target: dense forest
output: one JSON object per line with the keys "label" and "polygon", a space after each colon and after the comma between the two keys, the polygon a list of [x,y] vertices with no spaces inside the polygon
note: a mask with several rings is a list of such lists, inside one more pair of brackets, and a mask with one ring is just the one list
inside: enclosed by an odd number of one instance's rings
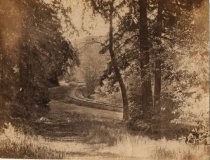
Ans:
{"label": "dense forest", "polygon": [[77,55],[70,42],[64,39],[60,30],[60,22],[56,15],[56,13],[53,9],[42,2],[36,1],[21,1],[11,1],[5,2],[1,1],[1,38],[1,114],[1,119],[8,119],[17,117],[28,118],[32,118],[31,116],[38,114],[41,110],[46,110],[49,99],[47,88],[58,85],[58,76],[62,75],[66,69],[79,63]]}
{"label": "dense forest", "polygon": [[[82,0],[78,2],[74,0],[0,0],[0,131],[2,135],[6,134],[8,129],[14,128],[14,132],[20,132],[26,137],[28,133],[34,136],[40,135],[45,138],[54,138],[58,135],[51,135],[59,130],[68,137],[81,137],[85,139],[89,138],[87,144],[97,141],[96,144],[106,144],[113,147],[123,143],[122,137],[144,136],[149,138],[148,142],[160,144],[162,139],[175,140],[181,146],[180,139],[191,147],[204,146],[204,152],[200,148],[196,151],[190,148],[188,158],[182,157],[177,158],[176,151],[164,151],[158,149],[155,157],[149,159],[166,159],[195,160],[202,155],[206,158],[206,148],[209,144],[209,57],[208,47],[209,25],[209,2],[205,0]],[[49,150],[49,155],[38,150],[28,152],[23,151],[27,146],[21,150],[9,149],[12,153],[6,152],[0,144],[0,157],[32,158],[69,158],[70,153],[64,149],[57,157],[53,153],[57,153],[56,149]],[[128,159],[132,157],[141,158],[137,155],[124,156]],[[15,143],[10,140],[8,148]],[[118,154],[110,152],[109,157]]]}
{"label": "dense forest", "polygon": [[[198,101],[194,109],[203,110],[202,117],[208,119],[208,103],[207,99],[208,91],[208,36],[208,23],[204,23],[208,21],[208,6],[207,2],[201,1],[143,1],[131,1],[121,1],[88,1],[90,6],[92,6],[95,14],[100,14],[109,24],[109,35],[106,41],[102,45],[101,54],[109,53],[111,58],[107,69],[102,76],[102,80],[108,79],[114,83],[118,83],[122,94],[123,108],[123,119],[136,129],[139,122],[143,122],[151,124],[158,123],[156,124],[168,123],[177,118],[187,116],[184,122],[191,121],[197,121],[190,118],[196,118],[201,119],[200,115],[193,114],[193,109],[189,109],[189,112],[184,115],[180,115],[181,108],[193,107],[192,101]],[[201,13],[196,13],[196,9],[201,6],[205,7]],[[191,64],[194,58],[195,64]],[[114,20],[118,24],[113,24]],[[196,64],[201,62],[202,65]]]}

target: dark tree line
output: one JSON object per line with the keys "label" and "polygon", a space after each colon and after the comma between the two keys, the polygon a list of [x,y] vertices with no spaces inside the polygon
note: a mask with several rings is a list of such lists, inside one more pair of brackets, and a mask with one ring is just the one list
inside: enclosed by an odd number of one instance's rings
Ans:
{"label": "dark tree line", "polygon": [[57,17],[56,12],[49,6],[43,2],[38,0],[10,0],[6,2],[0,2],[0,41],[1,57],[0,61],[1,75],[0,83],[1,109],[1,118],[7,116],[7,118],[15,117],[30,118],[47,109],[47,103],[49,102],[48,87],[50,87],[59,84],[57,78],[63,74],[69,66],[71,67],[79,63],[77,55],[70,42],[65,39],[62,35],[60,21]]}

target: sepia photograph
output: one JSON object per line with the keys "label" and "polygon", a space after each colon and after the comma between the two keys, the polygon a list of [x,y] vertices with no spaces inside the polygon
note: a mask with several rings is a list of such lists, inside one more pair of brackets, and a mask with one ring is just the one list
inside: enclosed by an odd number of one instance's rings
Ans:
{"label": "sepia photograph", "polygon": [[203,0],[0,0],[0,159],[59,159],[82,160],[210,160],[209,73],[209,23],[209,0]]}

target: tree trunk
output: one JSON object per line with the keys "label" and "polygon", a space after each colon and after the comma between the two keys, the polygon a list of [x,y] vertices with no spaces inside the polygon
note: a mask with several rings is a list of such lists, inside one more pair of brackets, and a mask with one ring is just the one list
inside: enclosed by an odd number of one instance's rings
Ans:
{"label": "tree trunk", "polygon": [[[160,100],[161,88],[161,57],[160,57],[161,55],[160,50],[156,52],[155,57],[156,55],[155,60],[155,76],[154,93],[154,106],[158,104]],[[157,21],[157,25],[155,29],[155,35],[158,39],[157,43],[161,46],[161,40],[159,40],[161,37],[162,27],[162,18],[163,4],[163,0],[159,0],[158,3],[158,10]]]}
{"label": "tree trunk", "polygon": [[115,53],[113,47],[113,9],[114,11],[113,7],[113,3],[111,3],[110,6],[110,14],[109,21],[110,25],[109,34],[109,49],[111,60],[113,64],[115,74],[120,86],[121,90],[122,97],[123,103],[123,120],[126,121],[129,119],[129,114],[128,101],[126,88],[119,70],[117,62]]}
{"label": "tree trunk", "polygon": [[156,58],[155,65],[155,76],[154,91],[154,104],[155,102],[154,106],[158,104],[160,100],[161,88],[161,60],[157,59]]}
{"label": "tree trunk", "polygon": [[149,64],[149,53],[148,51],[150,46],[149,41],[147,18],[147,0],[139,0],[139,11],[140,15],[139,20],[139,29],[140,53],[140,59],[141,75],[141,79],[142,83],[141,88],[141,104],[144,111],[148,109],[149,106],[150,108],[152,101],[152,93],[151,80]]}
{"label": "tree trunk", "polygon": [[2,31],[0,27],[0,129],[2,129],[2,127],[6,119],[7,112],[6,111],[7,108],[5,106],[5,99],[4,95],[5,89],[4,83],[7,81],[5,81],[4,66],[4,61],[5,63],[3,56],[4,56],[3,54],[3,50]]}

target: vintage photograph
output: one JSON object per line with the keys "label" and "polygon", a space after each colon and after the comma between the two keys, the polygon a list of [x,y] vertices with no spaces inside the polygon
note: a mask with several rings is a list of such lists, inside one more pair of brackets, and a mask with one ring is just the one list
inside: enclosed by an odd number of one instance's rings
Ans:
{"label": "vintage photograph", "polygon": [[0,159],[59,159],[82,160],[210,160],[209,103],[209,0],[204,0],[0,0]]}

